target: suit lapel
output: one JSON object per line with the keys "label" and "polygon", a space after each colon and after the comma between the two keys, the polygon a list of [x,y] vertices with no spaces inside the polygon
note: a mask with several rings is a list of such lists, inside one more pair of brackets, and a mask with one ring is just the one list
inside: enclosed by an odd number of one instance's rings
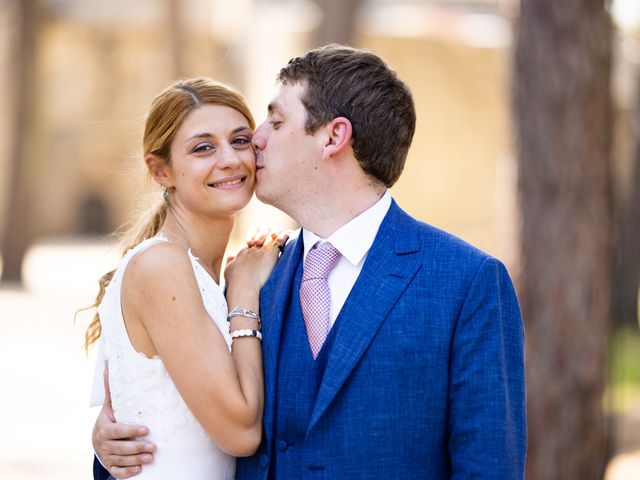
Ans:
{"label": "suit lapel", "polygon": [[381,225],[361,272],[336,322],[336,335],[309,425],[309,431],[322,415],[358,362],[397,300],[421,266],[421,256],[417,254],[420,248],[416,231],[415,221],[402,211],[394,201]]}
{"label": "suit lapel", "polygon": [[295,239],[287,242],[286,247],[269,279],[262,289],[260,295],[261,315],[263,319],[262,329],[263,333],[263,358],[265,382],[265,403],[263,420],[266,435],[269,441],[273,430],[277,366],[280,337],[286,309],[288,305],[296,269],[302,256],[303,248],[302,234]]}

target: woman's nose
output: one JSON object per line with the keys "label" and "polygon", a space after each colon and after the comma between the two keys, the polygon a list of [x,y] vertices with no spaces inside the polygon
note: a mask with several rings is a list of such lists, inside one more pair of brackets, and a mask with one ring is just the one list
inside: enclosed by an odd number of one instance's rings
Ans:
{"label": "woman's nose", "polygon": [[220,159],[219,168],[226,168],[235,166],[240,163],[240,159],[239,152],[231,146],[226,147],[221,153]]}

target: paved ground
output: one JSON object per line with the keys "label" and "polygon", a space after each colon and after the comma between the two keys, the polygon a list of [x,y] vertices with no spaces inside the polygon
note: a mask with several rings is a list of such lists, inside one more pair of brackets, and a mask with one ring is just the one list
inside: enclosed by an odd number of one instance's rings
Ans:
{"label": "paved ground", "polygon": [[[90,304],[95,293],[96,279],[117,261],[117,251],[104,244],[73,241],[42,245],[31,250],[25,264],[26,290],[3,286],[0,290],[0,432],[0,480],[82,480],[90,478],[92,451],[90,445],[90,431],[96,412],[88,409],[88,394],[93,365],[92,359],[85,356],[82,346],[82,335],[88,320],[87,314],[80,316],[75,325],[73,316],[77,308]],[[640,480],[640,401],[638,407],[622,422],[625,453],[614,457],[605,480]]]}
{"label": "paved ground", "polygon": [[615,448],[618,453],[610,462],[605,480],[640,480],[640,395],[636,394],[637,395],[628,401],[633,405],[624,415],[616,417],[614,421],[615,437]]}
{"label": "paved ground", "polygon": [[82,334],[88,320],[86,313],[74,324],[75,310],[90,303],[99,274],[114,259],[115,251],[110,256],[104,244],[61,244],[33,249],[26,260],[27,289],[0,288],[0,422],[2,433],[0,437],[0,478],[9,480],[62,479],[89,479],[92,454],[89,438],[93,419],[97,412],[88,409],[88,388],[93,362],[85,355],[82,345]]}

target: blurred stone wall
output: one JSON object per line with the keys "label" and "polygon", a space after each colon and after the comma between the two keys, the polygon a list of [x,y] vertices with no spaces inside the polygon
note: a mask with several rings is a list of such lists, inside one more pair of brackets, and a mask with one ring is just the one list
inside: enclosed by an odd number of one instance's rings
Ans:
{"label": "blurred stone wall", "polygon": [[[140,141],[145,110],[155,94],[174,79],[167,26],[160,11],[137,8],[128,19],[126,11],[95,15],[57,8],[45,12],[39,44],[37,103],[37,115],[28,133],[31,142],[31,176],[34,198],[31,222],[37,237],[109,232],[122,224],[136,207],[145,184]],[[416,217],[459,235],[509,262],[513,260],[514,182],[508,122],[508,49],[503,47],[481,48],[437,35],[391,35],[360,22],[356,44],[382,55],[413,89],[418,115],[417,132],[404,174],[392,192],[402,206]],[[292,8],[290,3],[277,10],[274,2],[245,0],[236,6],[253,15],[249,21],[242,15],[241,31],[234,35],[210,22],[221,2],[185,1],[183,49],[184,76],[209,75],[245,90],[258,122],[263,121],[277,70],[291,56],[305,52],[314,26],[313,11]],[[240,218],[240,235],[260,222],[286,227],[284,217],[263,215],[267,208],[253,206]],[[6,148],[6,123],[0,123],[0,148]],[[6,165],[6,155],[0,156],[0,175]],[[111,8],[120,8],[123,2],[116,1]],[[58,8],[72,2],[57,1]]]}
{"label": "blurred stone wall", "polygon": [[508,53],[503,49],[478,48],[428,38],[416,39],[401,38],[365,37],[362,44],[383,56],[411,87],[414,95],[418,117],[416,134],[403,175],[392,191],[401,205],[418,218],[455,233],[482,248],[511,261],[513,236],[515,180],[509,137],[508,72]]}
{"label": "blurred stone wall", "polygon": [[[36,166],[34,222],[40,235],[54,235],[92,231],[111,231],[123,222],[140,193],[145,175],[141,155],[141,138],[145,112],[154,95],[174,80],[168,51],[166,29],[151,26],[125,29],[78,23],[60,18],[52,18],[43,25],[40,44],[42,53],[38,65],[38,116],[30,134],[37,141],[33,161]],[[210,75],[225,81],[233,81],[229,71],[217,71],[214,59],[224,55],[206,33],[189,30],[184,43],[186,51],[185,76]]]}

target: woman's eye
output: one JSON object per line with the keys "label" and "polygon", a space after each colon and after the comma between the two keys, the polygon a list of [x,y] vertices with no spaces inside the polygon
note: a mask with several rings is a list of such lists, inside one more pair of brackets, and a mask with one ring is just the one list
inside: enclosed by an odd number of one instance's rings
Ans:
{"label": "woman's eye", "polygon": [[208,152],[214,150],[214,146],[208,143],[202,143],[204,144],[199,144],[194,148],[193,152],[195,153]]}
{"label": "woman's eye", "polygon": [[246,136],[242,136],[236,138],[232,140],[232,145],[242,147],[247,146],[251,144],[251,138]]}

